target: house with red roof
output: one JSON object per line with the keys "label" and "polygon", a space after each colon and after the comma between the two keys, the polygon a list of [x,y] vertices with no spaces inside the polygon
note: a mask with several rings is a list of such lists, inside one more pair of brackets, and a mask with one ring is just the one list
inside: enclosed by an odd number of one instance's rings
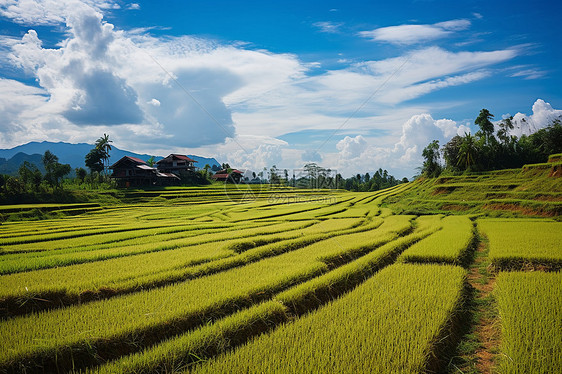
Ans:
{"label": "house with red roof", "polygon": [[156,166],[159,172],[166,173],[170,173],[174,174],[179,177],[192,174],[195,172],[195,168],[194,163],[198,162],[184,155],[176,154],[171,154],[163,159],[156,162]]}
{"label": "house with red roof", "polygon": [[240,183],[243,174],[244,173],[240,171],[235,169],[230,170],[230,171],[226,169],[222,169],[222,170],[217,171],[211,178],[217,181],[229,182],[236,183]]}
{"label": "house with red roof", "polygon": [[180,178],[174,174],[170,173],[161,172],[156,168],[150,166],[144,161],[138,158],[129,156],[125,156],[109,167],[113,171],[110,177],[117,181],[118,185],[126,187],[160,185],[170,185],[179,184]]}

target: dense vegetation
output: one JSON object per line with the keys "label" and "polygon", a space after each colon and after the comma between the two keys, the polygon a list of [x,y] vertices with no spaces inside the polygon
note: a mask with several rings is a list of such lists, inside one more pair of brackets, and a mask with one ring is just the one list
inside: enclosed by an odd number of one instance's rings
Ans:
{"label": "dense vegetation", "polygon": [[526,215],[560,217],[562,213],[562,184],[559,179],[562,174],[562,164],[558,161],[535,165],[528,165],[522,169],[501,170],[484,173],[468,173],[460,175],[443,175],[437,178],[430,178],[422,177],[411,183],[411,188],[406,191],[398,197],[387,199],[386,204],[395,211],[410,214],[450,214],[451,212],[459,214],[513,215]]}
{"label": "dense vegetation", "polygon": [[[551,154],[562,153],[562,124],[559,120],[555,120],[546,127],[541,129],[530,135],[523,135],[519,138],[509,133],[514,129],[512,118],[506,118],[498,122],[495,127],[491,121],[494,116],[486,109],[482,109],[475,121],[480,130],[473,135],[468,133],[463,136],[456,135],[440,149],[438,140],[434,140],[424,149],[422,154],[425,160],[422,169],[422,174],[431,177],[439,176],[443,171],[453,173],[496,170],[514,168],[519,168],[526,164],[533,164],[545,162]],[[442,155],[444,162],[444,166],[440,161]]]}

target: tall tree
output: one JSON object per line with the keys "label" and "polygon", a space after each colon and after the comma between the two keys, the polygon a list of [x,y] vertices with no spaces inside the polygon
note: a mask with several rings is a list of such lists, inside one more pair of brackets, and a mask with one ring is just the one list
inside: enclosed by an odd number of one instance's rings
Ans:
{"label": "tall tree", "polygon": [[45,179],[47,183],[54,187],[60,187],[60,180],[72,170],[69,164],[60,164],[58,161],[58,157],[52,153],[48,149],[42,157],[42,161],[46,170]]}
{"label": "tall tree", "polygon": [[113,142],[109,139],[109,135],[104,133],[103,136],[96,140],[95,144],[95,148],[99,150],[103,156],[102,157],[104,167],[105,171],[109,169],[109,160],[110,156],[109,152],[110,152],[112,148],[110,143],[112,143]]}
{"label": "tall tree", "polygon": [[463,140],[463,138],[456,134],[442,149],[443,157],[445,160],[447,168],[451,170],[455,170],[459,168],[459,164],[458,160],[459,154],[459,150]]}
{"label": "tall tree", "polygon": [[[438,176],[441,172],[441,166],[439,162],[440,157],[439,152],[439,140],[434,140],[423,150],[422,155],[425,160],[423,166],[422,172],[429,177],[434,177]],[[388,173],[385,169],[384,179],[387,179]]]}
{"label": "tall tree", "polygon": [[474,123],[479,126],[480,130],[480,135],[484,138],[486,143],[489,143],[494,132],[494,124],[490,121],[494,116],[486,109],[482,109],[479,114]]}
{"label": "tall tree", "polygon": [[503,120],[499,122],[498,127],[499,125],[499,130],[497,131],[497,135],[499,139],[504,146],[507,146],[511,140],[515,137],[510,137],[509,135],[509,131],[515,128],[512,122],[513,118],[513,116],[511,116],[511,117],[503,119]]}

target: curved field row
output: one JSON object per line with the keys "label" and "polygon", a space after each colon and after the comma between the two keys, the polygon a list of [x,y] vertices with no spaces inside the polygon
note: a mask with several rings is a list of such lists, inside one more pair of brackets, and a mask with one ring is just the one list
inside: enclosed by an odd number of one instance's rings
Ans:
{"label": "curved field row", "polygon": [[275,296],[274,300],[261,304],[238,313],[212,324],[169,340],[138,353],[126,357],[93,370],[93,372],[110,373],[114,372],[135,373],[165,372],[187,367],[200,360],[208,358],[244,342],[252,336],[271,329],[276,325],[289,319],[287,312],[302,314],[315,309],[319,306],[336,298],[369,278],[372,274],[392,261],[400,251],[412,243],[431,233],[431,230],[421,233],[415,233],[389,243],[348,264],[331,271],[321,276],[293,287]]}
{"label": "curved field row", "polygon": [[417,243],[404,252],[398,259],[403,262],[432,262],[458,264],[466,263],[467,257],[475,243],[475,234],[473,222],[466,216],[447,216],[441,220],[442,230],[435,234]]}
{"label": "curved field row", "polygon": [[[147,230],[134,237],[108,243],[88,245],[81,247],[71,247],[65,250],[53,250],[0,256],[0,273],[7,274],[17,272],[50,268],[136,255],[153,252],[165,251],[214,242],[223,241],[224,225],[216,225],[206,226],[196,225],[183,229],[179,228],[159,230],[150,235],[151,230]],[[310,222],[291,223],[285,222],[261,224],[250,223],[250,224],[234,226],[228,225],[227,228],[234,231],[234,234],[229,232],[227,241],[251,236],[272,234],[290,231],[305,227],[314,223]],[[61,246],[62,244],[53,243],[53,245]],[[146,238],[141,234],[147,234]]]}
{"label": "curved field row", "polygon": [[498,219],[479,219],[478,228],[489,238],[490,252],[489,256],[494,266],[501,269],[520,268],[527,266],[543,266],[554,270],[562,268],[562,222],[558,222],[546,220],[520,220]]}
{"label": "curved field row", "polygon": [[439,340],[451,317],[461,304],[466,272],[461,268],[432,265],[403,265],[389,266],[349,294],[290,324],[285,324],[270,334],[262,335],[239,349],[219,356],[195,368],[193,373],[268,372],[301,373],[313,368],[321,372],[354,373],[391,372],[417,373],[433,368],[432,362],[435,351],[435,342]]}
{"label": "curved field row", "polygon": [[[124,296],[11,319],[0,324],[0,334],[7,337],[0,345],[0,352],[3,359],[0,366],[10,368],[41,363],[48,365],[53,356],[61,358],[71,354],[76,358],[84,355],[83,362],[94,359],[91,354],[108,355],[113,345],[120,344],[134,337],[141,346],[150,342],[156,337],[160,340],[178,328],[186,329],[197,325],[201,319],[232,312],[236,305],[244,305],[253,300],[259,300],[292,284],[302,281],[327,270],[329,266],[320,259],[332,259],[370,249],[396,237],[383,233],[379,243],[363,233],[351,234],[341,243],[328,240],[241,267],[186,282]],[[400,221],[388,225],[396,230],[401,228]]]}
{"label": "curved field row", "polygon": [[[227,247],[222,251],[211,251],[209,255],[227,258],[195,266],[186,266],[185,254],[181,252],[170,256],[170,261],[166,260],[167,254],[163,253],[159,256],[167,268],[158,272],[132,268],[123,265],[134,266],[134,258],[118,259],[95,263],[10,275],[1,277],[2,291],[0,298],[3,309],[10,315],[35,309],[48,308],[76,303],[94,298],[103,298],[122,293],[128,293],[139,289],[159,286],[174,282],[193,278],[247,264],[264,258],[300,248],[316,242],[331,238],[333,243],[344,248],[348,243],[342,246],[335,236],[347,234],[346,238],[353,240],[360,240],[372,243],[374,239],[371,235],[362,233],[363,230],[372,230],[381,225],[380,219],[367,225],[340,231],[323,231],[333,229],[333,224],[321,223],[302,230],[308,235],[296,234],[297,238],[260,246],[234,256]],[[385,224],[375,233],[384,238],[409,229],[411,225],[409,216],[390,217]],[[208,247],[203,247],[201,252],[194,251],[196,255],[202,256],[209,251]],[[17,307],[26,301],[25,308]],[[146,256],[149,261],[157,256]]]}

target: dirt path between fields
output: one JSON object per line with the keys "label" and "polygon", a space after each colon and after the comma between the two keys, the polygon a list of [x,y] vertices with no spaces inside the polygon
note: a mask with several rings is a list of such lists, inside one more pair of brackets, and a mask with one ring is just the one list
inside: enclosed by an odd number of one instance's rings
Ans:
{"label": "dirt path between fields", "polygon": [[481,373],[488,374],[493,372],[495,353],[499,345],[500,339],[500,329],[496,306],[492,294],[495,284],[495,275],[490,272],[487,243],[483,239],[479,244],[476,253],[475,261],[470,268],[468,279],[470,284],[476,290],[475,297],[475,306],[477,317],[474,333],[479,344],[474,353],[476,360],[476,369]]}
{"label": "dirt path between fields", "polygon": [[495,284],[495,276],[490,270],[490,263],[488,257],[488,240],[482,236],[475,252],[474,261],[469,265],[468,281],[473,290],[472,297],[470,329],[462,340],[459,355],[460,362],[449,372],[454,373],[476,374],[475,373],[489,374],[494,372],[495,360],[500,341],[500,328],[495,301],[492,294]]}

